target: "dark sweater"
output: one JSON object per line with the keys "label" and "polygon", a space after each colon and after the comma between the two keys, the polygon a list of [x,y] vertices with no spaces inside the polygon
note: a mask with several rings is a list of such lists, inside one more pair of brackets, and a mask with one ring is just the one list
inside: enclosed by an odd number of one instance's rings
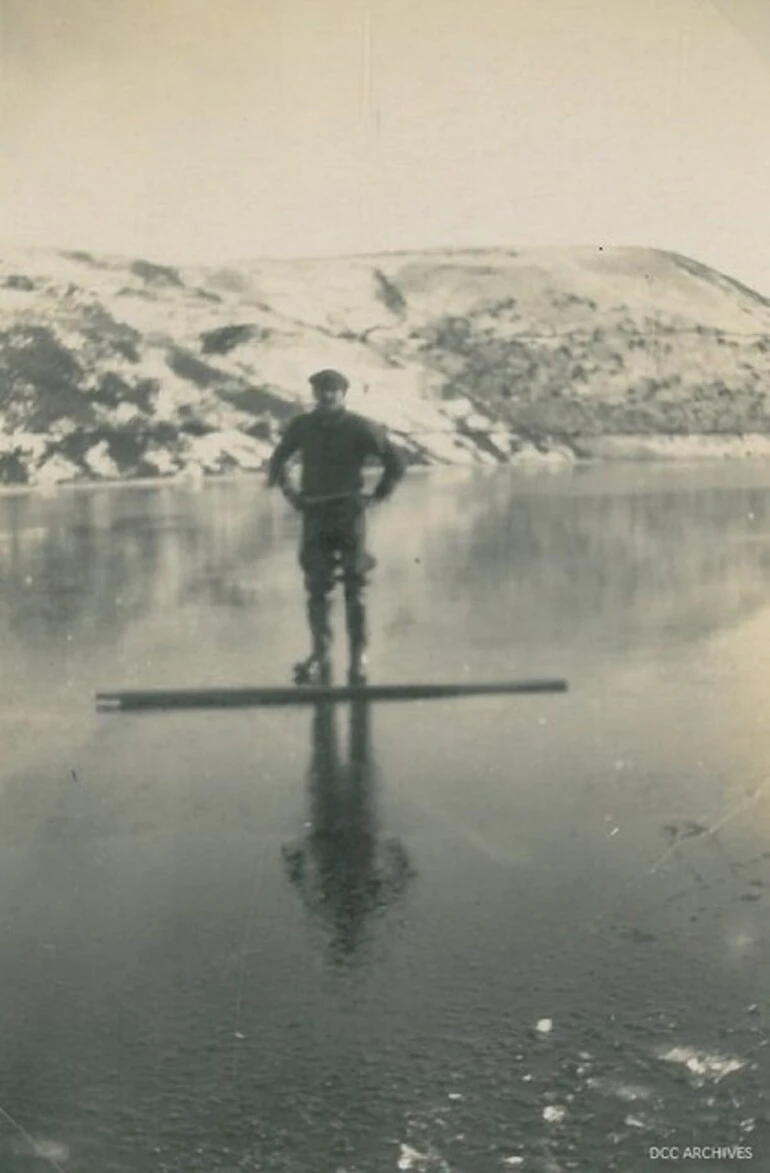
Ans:
{"label": "dark sweater", "polygon": [[376,458],[383,467],[383,473],[373,495],[379,499],[387,498],[403,475],[404,464],[383,430],[368,420],[344,409],[328,413],[313,410],[294,418],[288,425],[269,462],[268,484],[285,486],[288,461],[296,454],[300,455],[302,467],[301,493],[308,498],[359,493],[363,487],[363,469],[368,458]]}

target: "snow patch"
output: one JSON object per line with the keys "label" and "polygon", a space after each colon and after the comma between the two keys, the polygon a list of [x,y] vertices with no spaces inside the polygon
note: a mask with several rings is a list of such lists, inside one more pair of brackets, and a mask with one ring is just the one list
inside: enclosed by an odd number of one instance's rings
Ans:
{"label": "snow patch", "polygon": [[12,1153],[16,1156],[30,1160],[36,1158],[48,1162],[54,1166],[65,1163],[69,1159],[70,1151],[67,1145],[62,1142],[49,1138],[40,1138],[39,1137],[21,1137],[11,1142]]}
{"label": "snow patch", "polygon": [[610,1080],[588,1078],[586,1086],[607,1095],[613,1095],[624,1102],[631,1103],[650,1100],[651,1094],[650,1090],[643,1086],[626,1084]]}
{"label": "snow patch", "polygon": [[689,1072],[696,1076],[717,1081],[746,1067],[745,1062],[736,1058],[724,1056],[717,1053],[710,1053],[685,1046],[679,1046],[658,1052],[659,1058],[664,1061],[685,1066]]}
{"label": "snow patch", "polygon": [[95,475],[108,479],[117,478],[120,473],[119,467],[110,454],[108,441],[102,440],[92,447],[86,454],[84,458],[84,463]]}
{"label": "snow patch", "polygon": [[725,460],[770,457],[770,435],[747,433],[741,436],[733,435],[724,436],[707,434],[673,435],[649,435],[599,436],[580,441],[581,450],[589,457],[597,459],[652,460]]}
{"label": "snow patch", "polygon": [[30,479],[32,484],[42,489],[78,479],[81,470],[71,461],[59,454],[55,454],[43,463],[35,470]]}
{"label": "snow patch", "polygon": [[114,422],[119,425],[124,425],[132,422],[138,418],[140,418],[144,415],[136,405],[126,402],[122,402],[115,408],[113,418]]}
{"label": "snow patch", "polygon": [[160,476],[169,476],[179,472],[180,464],[179,458],[175,456],[164,448],[157,445],[149,445],[143,455],[143,462],[152,469]]}
{"label": "snow patch", "polygon": [[199,464],[208,472],[221,471],[223,463],[232,463],[243,469],[256,471],[262,467],[272,447],[265,441],[245,435],[235,430],[213,432],[203,436],[189,438],[186,449],[186,455],[189,460]]}
{"label": "snow patch", "polygon": [[431,1173],[436,1170],[440,1173],[449,1173],[449,1167],[432,1146],[426,1152],[422,1152],[408,1144],[402,1143],[397,1167],[404,1173],[414,1170],[418,1173]]}
{"label": "snow patch", "polygon": [[561,446],[556,446],[544,452],[540,450],[533,444],[526,443],[511,457],[511,463],[517,465],[534,465],[541,466],[546,465],[563,466],[575,464],[575,455],[568,449]]}
{"label": "snow patch", "polygon": [[42,459],[48,446],[48,437],[44,434],[17,432],[12,434],[0,433],[0,455],[9,455],[17,453],[26,457],[32,462],[37,463]]}

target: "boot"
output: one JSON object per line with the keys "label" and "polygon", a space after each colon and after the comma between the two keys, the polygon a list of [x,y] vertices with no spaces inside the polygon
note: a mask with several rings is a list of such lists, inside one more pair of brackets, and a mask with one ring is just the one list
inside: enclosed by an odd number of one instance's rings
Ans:
{"label": "boot", "polygon": [[331,683],[331,654],[330,602],[327,597],[309,596],[307,606],[308,620],[310,629],[312,650],[309,657],[294,666],[294,679],[296,684],[305,684],[327,686]]}
{"label": "boot", "polygon": [[351,687],[358,687],[365,686],[368,680],[368,656],[365,646],[359,645],[360,646],[351,647],[348,674],[348,682]]}
{"label": "boot", "polygon": [[322,687],[330,687],[332,680],[332,667],[330,657],[321,657],[314,653],[304,660],[294,665],[293,674],[294,684]]}

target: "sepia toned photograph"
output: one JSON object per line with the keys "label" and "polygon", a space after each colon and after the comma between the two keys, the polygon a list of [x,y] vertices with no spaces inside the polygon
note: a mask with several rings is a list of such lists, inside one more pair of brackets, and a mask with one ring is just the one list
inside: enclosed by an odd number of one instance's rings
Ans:
{"label": "sepia toned photograph", "polygon": [[0,1173],[703,1173],[770,1172],[770,9],[763,0],[0,0]]}

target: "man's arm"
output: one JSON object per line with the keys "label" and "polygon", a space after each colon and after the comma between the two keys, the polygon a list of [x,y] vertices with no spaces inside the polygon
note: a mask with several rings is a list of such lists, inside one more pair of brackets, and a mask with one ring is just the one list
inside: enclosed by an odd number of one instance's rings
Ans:
{"label": "man's arm", "polygon": [[299,419],[293,419],[287,426],[269,461],[267,483],[268,487],[278,486],[285,495],[292,494],[292,490],[289,482],[287,465],[292,456],[298,451],[300,446]]}
{"label": "man's arm", "polygon": [[405,463],[383,429],[370,424],[369,431],[372,454],[378,458],[383,467],[383,473],[372,494],[373,500],[382,501],[390,496],[405,473]]}

